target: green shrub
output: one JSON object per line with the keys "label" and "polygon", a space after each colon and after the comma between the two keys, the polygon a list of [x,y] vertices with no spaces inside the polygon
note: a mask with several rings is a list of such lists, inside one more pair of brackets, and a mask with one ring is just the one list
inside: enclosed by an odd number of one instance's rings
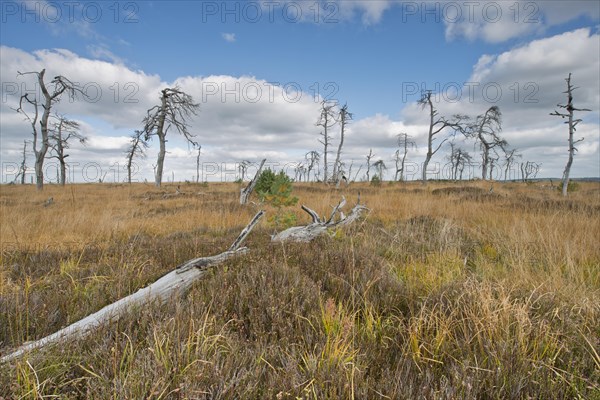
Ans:
{"label": "green shrub", "polygon": [[259,178],[255,189],[260,200],[278,208],[286,206],[291,206],[297,204],[298,198],[291,195],[293,188],[291,179],[282,171],[276,174],[269,169],[262,172]]}
{"label": "green shrub", "polygon": [[378,187],[381,186],[381,180],[379,176],[378,175],[374,175],[371,179],[370,185]]}
{"label": "green shrub", "polygon": [[[570,180],[569,181],[567,186],[567,190],[569,193],[577,191],[579,189],[579,185],[576,181]],[[558,186],[557,189],[561,192],[562,192],[563,186],[563,182],[561,181]]]}

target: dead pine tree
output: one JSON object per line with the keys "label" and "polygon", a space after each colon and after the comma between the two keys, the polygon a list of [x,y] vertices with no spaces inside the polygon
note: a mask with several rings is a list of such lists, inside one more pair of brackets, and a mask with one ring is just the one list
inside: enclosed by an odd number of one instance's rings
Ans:
{"label": "dead pine tree", "polygon": [[538,174],[542,164],[529,161],[524,162],[526,163],[521,163],[520,165],[522,180],[524,183],[529,181],[527,180],[531,179],[535,179],[536,178]]}
{"label": "dead pine tree", "polygon": [[422,183],[424,186],[427,182],[427,172],[428,166],[432,158],[439,150],[448,139],[449,138],[444,138],[437,146],[434,151],[433,143],[436,138],[436,136],[443,132],[445,129],[450,128],[455,131],[465,132],[465,122],[469,118],[466,116],[457,114],[453,116],[451,120],[447,120],[444,116],[438,116],[438,112],[433,105],[432,98],[432,91],[427,89],[418,103],[424,108],[422,109],[428,108],[429,112],[429,125],[427,139],[427,152],[425,160],[423,164],[422,177]]}
{"label": "dead pine tree", "polygon": [[14,180],[14,184],[15,183],[20,179],[21,186],[25,184],[25,180],[27,168],[26,161],[27,142],[25,139],[24,142],[22,156],[22,162],[20,166],[19,171],[17,175]]}
{"label": "dead pine tree", "polygon": [[323,155],[324,171],[323,182],[327,185],[329,180],[328,169],[328,159],[329,147],[331,139],[328,130],[336,124],[335,111],[336,104],[333,102],[328,102],[324,99],[321,103],[320,115],[316,125],[322,127],[323,131],[321,132],[322,140],[318,141],[324,146]]}
{"label": "dead pine tree", "polygon": [[[53,106],[60,101],[62,95],[66,93],[71,99],[75,99],[78,93],[85,97],[84,93],[79,86],[63,76],[56,76],[48,83],[45,82],[45,76],[46,70],[43,69],[39,72],[31,71],[33,72],[18,73],[19,76],[32,75],[36,76],[38,86],[41,92],[41,98],[34,97],[30,97],[28,93],[22,95],[19,102],[19,107],[15,110],[23,115],[31,123],[33,138],[32,145],[35,158],[35,164],[36,186],[37,190],[43,190],[44,181],[43,166],[46,155],[50,147],[50,119]],[[28,112],[25,107],[33,109]]]}
{"label": "dead pine tree", "polygon": [[72,139],[77,139],[81,144],[85,144],[88,138],[80,133],[80,126],[78,122],[57,114],[55,116],[56,122],[53,123],[52,135],[50,135],[51,141],[50,146],[55,154],[51,156],[59,161],[60,169],[60,185],[63,186],[66,184],[66,158],[70,156],[65,152],[69,147],[69,141]]}
{"label": "dead pine tree", "polygon": [[[316,151],[313,150],[305,154],[305,160],[307,161],[306,165],[307,171],[307,181],[310,181],[310,175],[314,168],[319,166],[318,165],[320,160],[320,154]],[[317,178],[315,175],[315,180],[317,180]]]}
{"label": "dead pine tree", "polygon": [[353,114],[349,112],[347,104],[346,104],[339,110],[340,134],[340,140],[333,169],[333,173],[332,178],[336,185],[336,187],[339,186],[340,181],[341,169],[341,163],[340,159],[345,137],[345,131],[347,126],[349,122],[353,118]]}
{"label": "dead pine tree", "polygon": [[132,176],[133,158],[136,156],[143,158],[146,156],[145,150],[148,148],[148,143],[143,140],[144,131],[136,130],[130,139],[129,145],[126,151],[127,161],[127,181],[130,185],[132,181]]}
{"label": "dead pine tree", "polygon": [[196,183],[199,183],[200,177],[200,165],[201,149],[201,145],[198,145],[198,152],[196,158]]}
{"label": "dead pine tree", "polygon": [[367,182],[370,182],[370,170],[372,165],[371,163],[371,159],[372,159],[374,155],[372,151],[372,149],[370,149],[369,153],[366,157],[367,161],[367,165],[366,178]]}
{"label": "dead pine tree", "polygon": [[509,179],[511,169],[514,164],[516,160],[516,159],[521,157],[521,155],[517,153],[517,149],[513,149],[509,151],[505,149],[505,162],[504,179],[505,181]]}
{"label": "dead pine tree", "polygon": [[416,148],[416,144],[414,141],[410,140],[410,136],[406,133],[401,133],[397,135],[397,142],[399,147],[396,151],[394,161],[395,159],[396,166],[395,181],[404,181],[405,162],[409,149],[413,149]]}
{"label": "dead pine tree", "polygon": [[382,181],[383,183],[383,178],[384,170],[387,170],[387,167],[382,159],[380,159],[374,163],[373,166],[378,171],[378,175],[377,175],[381,183]]}
{"label": "dead pine tree", "polygon": [[146,117],[142,120],[143,126],[144,140],[147,141],[153,136],[157,137],[159,141],[159,150],[155,173],[155,185],[160,188],[162,181],[165,155],[166,153],[166,138],[168,130],[173,125],[177,131],[184,136],[187,141],[195,147],[198,145],[193,139],[194,136],[188,131],[188,119],[196,114],[200,104],[194,103],[193,97],[177,88],[179,87],[161,89],[160,104],[148,109]]}
{"label": "dead pine tree", "polygon": [[240,194],[240,204],[243,205],[248,203],[249,198],[255,187],[262,172],[266,159],[263,159],[260,164],[254,177],[245,188],[241,189]]}
{"label": "dead pine tree", "polygon": [[578,88],[572,86],[571,81],[571,73],[569,73],[568,77],[565,79],[567,83],[567,90],[562,93],[567,93],[568,100],[566,105],[557,104],[557,107],[565,109],[567,113],[555,111],[549,115],[556,116],[568,119],[564,122],[569,125],[569,136],[568,140],[569,148],[569,157],[563,174],[562,185],[562,195],[567,196],[570,177],[570,172],[575,152],[577,151],[576,144],[583,141],[583,137],[578,140],[574,140],[574,134],[576,130],[576,126],[583,120],[574,118],[574,111],[592,111],[589,109],[580,109],[575,107],[573,103],[573,91]]}
{"label": "dead pine tree", "polygon": [[505,149],[508,143],[498,135],[501,130],[501,113],[499,107],[493,105],[482,115],[478,115],[473,123],[469,127],[466,136],[473,138],[479,143],[482,154],[482,180],[492,179],[491,172],[492,164],[495,159],[493,153],[497,147]]}

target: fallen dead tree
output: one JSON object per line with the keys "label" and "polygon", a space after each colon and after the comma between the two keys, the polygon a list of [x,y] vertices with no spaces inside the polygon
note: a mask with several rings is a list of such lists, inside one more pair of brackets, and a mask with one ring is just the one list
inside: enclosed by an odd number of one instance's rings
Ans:
{"label": "fallen dead tree", "polygon": [[127,311],[151,302],[164,303],[175,294],[184,292],[207,272],[207,270],[222,263],[232,257],[246,253],[249,250],[245,247],[240,247],[248,235],[264,214],[264,211],[259,211],[240,234],[227,251],[217,255],[208,257],[201,257],[189,260],[148,286],[103,308],[95,313],[88,316],[44,338],[23,345],[10,354],[0,358],[1,363],[7,362],[20,356],[29,351],[42,348],[63,341],[84,337],[98,327],[102,325],[118,319]]}
{"label": "fallen dead tree", "polygon": [[[193,283],[205,275],[207,270],[224,262],[232,257],[246,253],[248,249],[241,246],[248,235],[263,216],[265,211],[259,211],[232,244],[227,251],[214,256],[191,259],[177,267],[148,286],[103,308],[95,313],[88,316],[50,335],[38,340],[24,344],[11,353],[0,358],[0,363],[4,363],[19,357],[32,350],[39,349],[61,342],[84,337],[102,325],[117,320],[129,310],[142,306],[151,302],[164,303],[176,293],[182,293],[189,289]],[[312,223],[287,229],[271,237],[272,241],[277,242],[293,241],[298,242],[308,242],[325,233],[329,229],[350,224],[359,218],[364,211],[370,209],[360,204],[360,198],[348,215],[344,215],[342,209],[347,203],[344,197],[334,208],[328,219],[322,218],[313,210],[303,205],[302,209],[312,217]]]}
{"label": "fallen dead tree", "polygon": [[[275,242],[283,242],[287,241],[302,242],[309,242],[328,231],[329,229],[350,224],[360,217],[363,212],[369,210],[367,207],[360,204],[360,197],[355,205],[347,216],[343,213],[342,208],[346,205],[346,200],[343,196],[342,199],[333,209],[332,213],[328,219],[322,218],[313,210],[302,204],[302,209],[310,215],[312,219],[312,223],[304,226],[298,226],[289,228],[272,236],[271,240]],[[339,213],[339,219],[335,219]]]}
{"label": "fallen dead tree", "polygon": [[245,188],[240,191],[240,204],[242,205],[247,204],[248,200],[256,185],[261,174],[262,170],[263,167],[267,159],[263,159],[259,166],[259,167],[254,177]]}

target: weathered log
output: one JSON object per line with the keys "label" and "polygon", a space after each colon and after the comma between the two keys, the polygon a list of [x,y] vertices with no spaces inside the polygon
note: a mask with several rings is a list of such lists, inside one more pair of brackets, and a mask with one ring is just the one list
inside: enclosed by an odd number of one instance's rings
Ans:
{"label": "weathered log", "polygon": [[[309,242],[328,231],[328,229],[350,224],[359,218],[363,211],[369,210],[367,207],[360,204],[360,199],[347,216],[340,210],[346,205],[346,201],[344,197],[333,209],[332,213],[328,219],[322,218],[313,210],[302,204],[302,209],[310,215],[313,222],[304,226],[298,226],[289,228],[272,236],[271,239],[274,242],[283,242],[287,241],[302,242]],[[335,219],[339,213],[339,220]]]}
{"label": "weathered log", "polygon": [[29,351],[68,340],[84,337],[101,325],[119,319],[121,315],[133,308],[139,307],[150,302],[164,303],[176,293],[182,293],[189,289],[193,283],[203,276],[210,268],[220,264],[234,256],[246,253],[248,249],[240,246],[256,224],[265,213],[260,210],[243,230],[227,251],[214,256],[197,258],[187,261],[163,276],[150,285],[105,307],[98,311],[44,338],[23,345],[13,352],[0,359],[0,364],[19,357]]}
{"label": "weathered log", "polygon": [[242,189],[240,193],[240,204],[242,205],[247,204],[249,198],[254,188],[257,183],[262,171],[262,169],[267,159],[263,159],[254,177],[246,187],[246,188]]}

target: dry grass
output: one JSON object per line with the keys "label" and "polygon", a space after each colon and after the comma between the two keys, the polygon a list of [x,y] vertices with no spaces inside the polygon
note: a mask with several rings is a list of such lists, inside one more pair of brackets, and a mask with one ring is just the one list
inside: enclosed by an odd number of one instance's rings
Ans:
{"label": "dry grass", "polygon": [[[453,399],[600,398],[600,186],[588,183],[567,199],[543,185],[495,184],[493,193],[488,193],[489,185],[438,183],[428,185],[384,183],[380,188],[357,185],[339,191],[312,184],[296,184],[294,192],[302,204],[327,214],[343,193],[352,202],[361,191],[361,200],[373,210],[364,221],[309,244],[273,245],[268,240],[275,227],[265,220],[249,237],[250,254],[216,270],[182,298],[174,298],[168,305],[132,310],[128,316],[82,340],[34,354],[0,368],[0,399],[76,398],[187,399],[274,398],[278,399],[397,398]],[[256,206],[239,207],[237,184],[182,185],[180,196],[169,184],[161,189],[140,185],[75,185],[64,188],[49,186],[40,194],[33,187],[1,186],[0,355],[24,342],[40,338],[150,283],[176,265],[195,256],[217,254],[226,248],[256,211]],[[299,222],[309,222],[308,216],[294,207]],[[53,197],[53,204],[44,208],[47,197]]]}

